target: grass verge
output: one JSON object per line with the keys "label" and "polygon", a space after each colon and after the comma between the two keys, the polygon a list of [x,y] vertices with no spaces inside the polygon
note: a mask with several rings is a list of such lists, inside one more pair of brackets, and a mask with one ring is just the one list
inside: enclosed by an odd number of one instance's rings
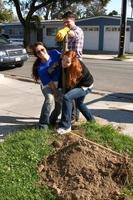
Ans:
{"label": "grass verge", "polygon": [[[133,138],[127,136],[122,134],[111,126],[112,125],[107,125],[103,126],[96,123],[86,123],[81,126],[85,129],[85,136],[90,140],[97,143],[109,148],[117,152],[129,157],[133,158]],[[133,183],[131,183],[126,187],[122,188],[122,193],[126,195],[128,198],[128,200],[132,200],[133,198]]]}
{"label": "grass verge", "polygon": [[103,145],[104,146],[111,148],[113,150],[125,155],[125,156],[128,155],[129,157],[133,157],[133,138],[127,136],[119,133],[119,132],[110,125],[108,125],[104,126],[96,123],[86,123],[82,125],[85,130],[85,136],[89,139],[95,142]]}

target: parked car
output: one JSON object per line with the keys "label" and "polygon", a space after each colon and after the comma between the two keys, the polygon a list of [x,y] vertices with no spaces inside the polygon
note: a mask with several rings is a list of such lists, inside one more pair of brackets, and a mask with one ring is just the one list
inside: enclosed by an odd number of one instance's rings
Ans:
{"label": "parked car", "polygon": [[10,42],[9,39],[7,39],[1,35],[0,36],[0,66],[12,66],[21,67],[28,58],[29,57],[27,53],[25,48],[24,48],[20,45],[15,45]]}
{"label": "parked car", "polygon": [[19,45],[23,46],[23,39],[19,38],[9,38],[10,43],[14,45]]}

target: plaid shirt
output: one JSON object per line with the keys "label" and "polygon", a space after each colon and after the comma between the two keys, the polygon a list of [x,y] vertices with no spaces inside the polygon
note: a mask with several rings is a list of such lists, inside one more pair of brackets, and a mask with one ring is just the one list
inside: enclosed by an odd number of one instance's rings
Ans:
{"label": "plaid shirt", "polygon": [[75,37],[68,37],[68,48],[69,50],[73,50],[77,52],[77,57],[80,58],[82,57],[82,53],[84,42],[84,35],[83,31],[80,27],[76,26],[75,25],[72,29],[71,27],[72,32],[73,30],[75,34]]}

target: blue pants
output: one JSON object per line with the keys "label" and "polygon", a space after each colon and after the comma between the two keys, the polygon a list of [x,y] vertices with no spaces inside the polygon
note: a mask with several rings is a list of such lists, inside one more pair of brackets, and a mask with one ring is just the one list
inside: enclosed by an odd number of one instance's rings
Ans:
{"label": "blue pants", "polygon": [[76,106],[83,115],[87,120],[87,121],[91,121],[95,119],[94,118],[90,112],[90,111],[87,106],[83,103],[84,100],[86,95],[91,91],[90,89],[84,90],[81,88],[76,88],[72,89],[66,93],[65,93],[63,97],[62,114],[61,118],[60,127],[64,128],[66,129],[71,127],[71,123],[72,107],[72,103],[74,99],[76,103]]}
{"label": "blue pants", "polygon": [[[53,94],[52,93],[51,89],[48,87],[44,88],[41,88],[43,94],[45,98],[44,101],[41,111],[39,122],[39,124],[52,124],[56,123],[56,119],[57,121],[59,114],[60,116],[62,102],[58,99],[57,102]],[[59,92],[58,89],[57,92]]]}

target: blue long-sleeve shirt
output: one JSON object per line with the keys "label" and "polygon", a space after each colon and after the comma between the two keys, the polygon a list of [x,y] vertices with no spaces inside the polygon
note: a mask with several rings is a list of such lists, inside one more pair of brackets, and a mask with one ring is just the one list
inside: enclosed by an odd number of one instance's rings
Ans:
{"label": "blue long-sleeve shirt", "polygon": [[60,67],[56,67],[54,72],[51,74],[48,73],[48,68],[49,68],[55,63],[60,61],[60,57],[61,53],[58,51],[54,49],[55,50],[52,50],[48,51],[49,57],[50,55],[49,60],[44,63],[40,63],[38,67],[38,74],[41,81],[44,86],[48,84],[52,81],[58,82],[60,77],[61,70]]}

